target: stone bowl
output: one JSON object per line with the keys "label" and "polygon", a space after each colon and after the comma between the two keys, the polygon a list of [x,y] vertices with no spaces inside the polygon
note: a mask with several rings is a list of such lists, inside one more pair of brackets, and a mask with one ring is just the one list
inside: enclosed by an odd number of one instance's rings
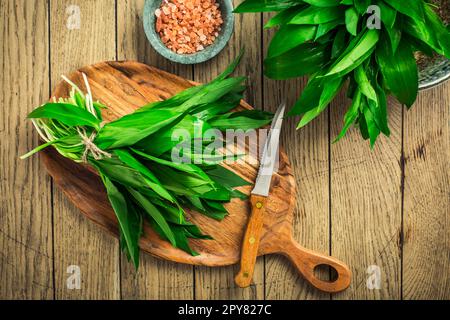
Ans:
{"label": "stone bowl", "polygon": [[155,11],[160,7],[162,0],[146,0],[144,7],[144,12],[143,16],[144,28],[147,37],[150,43],[157,52],[166,58],[174,62],[184,64],[195,64],[204,62],[214,57],[225,47],[232,35],[234,27],[233,5],[231,0],[215,0],[220,4],[219,8],[221,12],[223,20],[223,24],[220,32],[214,43],[208,46],[203,50],[193,54],[178,54],[167,48],[163,43],[156,31],[156,20]]}
{"label": "stone bowl", "polygon": [[424,90],[432,88],[444,82],[450,78],[450,60],[444,57],[440,56],[431,62],[427,64],[419,70],[419,89]]}

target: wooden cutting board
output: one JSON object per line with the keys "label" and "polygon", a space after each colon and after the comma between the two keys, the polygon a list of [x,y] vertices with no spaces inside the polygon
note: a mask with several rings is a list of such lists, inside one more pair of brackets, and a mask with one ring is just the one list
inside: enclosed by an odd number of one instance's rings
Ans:
{"label": "wooden cutting board", "polygon": [[[94,99],[100,101],[109,107],[103,113],[105,121],[110,121],[132,112],[139,107],[151,102],[163,100],[195,84],[195,83],[152,67],[136,62],[104,62],[82,68],[68,77],[86,93],[82,76],[82,72],[87,75]],[[203,232],[212,236],[215,240],[190,240],[191,245],[200,255],[195,257],[173,247],[153,232],[149,226],[145,226],[145,233],[140,242],[141,249],[157,257],[181,263],[211,266],[223,266],[239,262],[241,244],[250,210],[248,201],[234,199],[226,205],[229,215],[223,221],[219,222],[196,212],[187,212],[188,219],[199,226]],[[258,255],[280,253],[291,259],[299,270],[305,266],[304,249],[295,242],[291,235],[296,189],[295,182],[287,156],[282,149],[280,157],[279,171],[272,179],[271,193],[267,203],[263,231]],[[97,175],[83,166],[62,157],[52,148],[48,148],[40,154],[46,168],[56,183],[76,206],[90,219],[113,234],[118,236],[118,226],[116,218],[107,198],[102,182]],[[257,172],[257,159],[250,163],[240,160],[229,168],[250,182],[254,182]],[[62,80],[56,87],[52,96],[57,98],[68,96],[70,86]],[[252,185],[238,189],[247,194],[251,192]],[[241,108],[252,109],[249,105],[242,100]]]}

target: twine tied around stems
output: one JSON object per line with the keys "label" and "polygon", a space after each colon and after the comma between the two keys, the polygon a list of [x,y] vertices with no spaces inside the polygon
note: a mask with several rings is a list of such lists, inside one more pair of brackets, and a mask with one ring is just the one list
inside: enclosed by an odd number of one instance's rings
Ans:
{"label": "twine tied around stems", "polygon": [[[83,154],[81,159],[83,163],[88,163],[87,158],[89,154],[90,153],[95,160],[100,160],[104,157],[111,158],[112,156],[111,154],[99,148],[94,142],[95,139],[97,135],[97,131],[93,131],[90,136],[88,136],[84,128],[78,126],[77,131],[80,136],[85,147]],[[103,126],[103,123],[100,125]]]}

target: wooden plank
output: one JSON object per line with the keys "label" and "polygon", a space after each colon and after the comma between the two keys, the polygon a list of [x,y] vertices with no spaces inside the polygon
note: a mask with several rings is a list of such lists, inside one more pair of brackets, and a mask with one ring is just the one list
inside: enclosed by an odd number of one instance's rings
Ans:
{"label": "wooden plank", "polygon": [[2,181],[0,185],[0,299],[51,299],[53,295],[53,275],[51,189],[50,180],[43,171],[37,157],[21,161],[18,156],[25,153],[38,145],[37,135],[31,123],[26,120],[26,115],[48,97],[49,86],[48,75],[48,32],[47,5],[45,1],[9,0],[0,2],[0,41],[3,45],[0,51],[0,62],[3,68],[0,74],[1,100],[0,129],[2,141],[0,148],[0,176]]}
{"label": "wooden plank", "polygon": [[[119,249],[117,240],[83,217],[59,190],[55,188],[54,197],[55,263],[56,299],[116,299],[120,297],[119,264]],[[104,60],[115,60],[115,6],[113,1],[105,0],[90,1],[86,0],[50,0],[50,27],[51,45],[50,49],[52,66],[51,73],[52,86],[61,80],[60,76],[84,65]],[[71,274],[67,273],[67,268],[71,265],[80,266],[81,276],[81,289],[68,289],[66,282]],[[77,25],[77,17],[79,11],[81,24]]]}
{"label": "wooden plank", "polygon": [[[401,225],[401,168],[400,164],[401,152],[401,108],[397,103],[389,102],[389,123],[391,131],[391,138],[380,137],[372,151],[367,141],[363,140],[357,128],[352,128],[344,139],[331,146],[331,193],[332,255],[346,262],[351,267],[353,274],[352,284],[348,290],[332,297],[338,299],[400,299],[401,259],[400,237]],[[331,106],[331,138],[335,139],[342,127],[344,114],[350,103],[343,93]],[[379,269],[382,281],[378,290],[375,279]],[[376,286],[371,289],[367,286],[368,278]]]}
{"label": "wooden plank", "polygon": [[[141,254],[139,271],[136,273],[133,266],[127,262],[125,255],[122,254],[121,272],[122,299],[192,299],[194,294],[193,277],[193,267],[165,261],[152,257],[146,254]],[[144,0],[127,0],[118,2],[118,37],[118,60],[137,60],[173,73],[189,79],[192,78],[192,67],[173,63],[165,59],[155,52],[147,40],[143,27],[143,14]]]}
{"label": "wooden plank", "polygon": [[450,93],[449,82],[434,89],[422,92],[412,109],[404,112],[404,151],[405,157],[404,168],[405,174],[404,187],[404,236],[403,269],[403,298],[408,299],[450,299],[450,203],[449,171],[450,147],[449,115]]}
{"label": "wooden plank", "polygon": [[[307,127],[300,130],[296,130],[298,119],[293,117],[286,119],[283,125],[281,141],[286,150],[292,166],[297,185],[297,206],[294,215],[294,237],[302,246],[327,254],[329,250],[329,187],[328,116],[326,112]],[[266,299],[329,299],[329,295],[318,291],[307,283],[290,264],[286,259],[276,256],[266,257]],[[264,110],[274,111],[282,101],[286,100],[288,108],[293,106],[306,84],[306,79],[298,79],[283,81],[275,81],[264,77]],[[264,30],[263,40],[265,53],[275,30]],[[264,14],[264,22],[268,21],[273,14]]]}
{"label": "wooden plank", "polygon": [[[236,58],[244,45],[246,52],[240,64],[235,73],[237,75],[244,75],[248,77],[247,83],[248,87],[245,99],[251,105],[260,110],[262,103],[261,78],[261,67],[260,63],[261,59],[260,45],[261,37],[261,19],[260,15],[255,15],[247,14],[245,15],[235,15],[235,27],[234,32],[230,41],[223,51],[216,57],[205,63],[194,66],[194,80],[201,82],[207,82],[211,80],[226,68],[229,63]],[[237,265],[223,268],[215,268],[195,267],[195,299],[264,299],[264,271],[263,258],[259,258],[256,265],[253,279],[254,283],[250,287],[243,289],[236,286],[234,282],[234,278],[239,269]],[[236,0],[234,2],[235,7],[241,1]]]}

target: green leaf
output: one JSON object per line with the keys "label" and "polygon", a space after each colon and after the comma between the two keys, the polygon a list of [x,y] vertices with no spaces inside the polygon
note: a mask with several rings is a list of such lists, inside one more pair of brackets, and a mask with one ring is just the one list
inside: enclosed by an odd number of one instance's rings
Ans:
{"label": "green leaf", "polygon": [[303,0],[303,2],[304,2],[317,7],[335,7],[339,6],[341,1],[339,0]]}
{"label": "green leaf", "polygon": [[340,18],[329,22],[328,23],[320,24],[317,29],[317,33],[315,37],[315,41],[320,38],[327,34],[333,30],[335,30],[337,26],[345,23],[344,19]]}
{"label": "green leaf", "polygon": [[169,109],[176,112],[185,113],[200,105],[205,105],[214,102],[218,100],[237,89],[241,90],[243,82],[247,79],[244,77],[239,77],[235,78],[229,78],[208,84],[203,90],[192,97],[182,104],[175,108]]}
{"label": "green leaf", "polygon": [[425,4],[425,12],[427,24],[433,30],[436,35],[437,40],[439,44],[442,49],[444,55],[448,58],[450,58],[450,34],[440,18],[429,4]]}
{"label": "green leaf", "polygon": [[193,164],[187,163],[179,163],[155,157],[135,149],[131,148],[132,151],[143,158],[157,163],[162,165],[176,169],[182,172],[186,172],[187,173],[192,174],[202,179],[206,182],[210,182],[211,181],[207,175],[198,167]]}
{"label": "green leaf", "polygon": [[360,90],[358,89],[353,97],[351,106],[349,108],[346,113],[344,117],[344,124],[343,128],[339,134],[332,143],[335,143],[344,137],[350,127],[356,120],[358,116],[362,95]]}
{"label": "green leaf", "polygon": [[265,71],[266,76],[272,79],[286,79],[293,78],[317,72],[319,70],[324,66],[328,59],[330,50],[327,45],[318,45],[307,43],[305,43],[278,56],[269,58],[264,61]]}
{"label": "green leaf", "polygon": [[345,22],[347,31],[354,36],[356,36],[358,27],[359,15],[357,11],[353,7],[348,9],[345,12]]}
{"label": "green leaf", "polygon": [[397,11],[393,9],[384,2],[382,0],[378,0],[377,4],[380,9],[380,17],[381,21],[385,24],[386,27],[391,29],[393,28],[396,21],[397,13]]}
{"label": "green leaf", "polygon": [[285,25],[280,28],[275,34],[270,43],[267,56],[269,58],[273,57],[278,56],[310,40],[314,39],[317,30],[317,26],[307,25]]}
{"label": "green leaf", "polygon": [[183,114],[167,110],[162,110],[152,109],[145,112],[133,113],[125,116],[115,121],[106,124],[99,132],[95,141],[96,145],[103,150],[116,148],[120,148],[132,145],[163,128],[164,127],[177,121],[183,116]]}
{"label": "green leaf", "polygon": [[203,234],[197,225],[185,225],[183,226],[186,234],[189,238],[199,239],[203,239],[207,240],[209,239],[213,239],[211,236]]}
{"label": "green leaf", "polygon": [[139,244],[138,246],[139,239],[142,233],[142,218],[136,211],[133,206],[129,204],[124,196],[106,175],[100,174],[107,192],[108,198],[116,214],[121,232],[125,241],[127,250],[133,263],[137,269],[139,265]]}
{"label": "green leaf", "polygon": [[427,23],[423,21],[415,20],[408,18],[404,18],[404,26],[403,30],[410,35],[418,39],[426,44],[440,54],[443,55],[444,53],[438,40],[436,32],[431,28],[427,24]]}
{"label": "green leaf", "polygon": [[189,244],[185,231],[184,227],[176,226],[172,226],[172,229],[177,243],[177,247],[190,254],[193,256],[197,256],[200,254],[199,253],[192,249],[189,245]]}
{"label": "green leaf", "polygon": [[357,11],[360,15],[362,15],[366,13],[369,6],[370,6],[371,2],[370,0],[354,0],[354,5]]}
{"label": "green leaf", "polygon": [[382,131],[381,132],[387,136],[390,136],[390,130],[388,126],[387,102],[387,98],[383,89],[377,84],[376,90],[378,97],[377,103],[373,101],[368,101],[369,108],[373,115],[378,128]]}
{"label": "green leaf", "polygon": [[231,92],[220,99],[211,103],[207,105],[204,105],[200,108],[196,109],[191,121],[200,119],[206,121],[213,117],[217,115],[226,113],[239,106],[241,99],[243,99],[243,92]]}
{"label": "green leaf", "polygon": [[358,84],[361,91],[367,98],[376,102],[377,104],[378,99],[375,90],[371,84],[362,66],[358,66],[354,71],[355,79]]}
{"label": "green leaf", "polygon": [[310,110],[305,113],[298,124],[297,128],[303,127],[314,119],[326,108],[333,98],[334,98],[341,88],[343,84],[343,78],[334,78],[336,79],[331,79],[324,82],[323,86],[323,90],[320,96],[319,102],[317,106]]}
{"label": "green leaf", "polygon": [[152,217],[157,224],[161,229],[165,235],[172,245],[176,246],[176,241],[173,233],[167,222],[159,210],[152,204],[150,200],[141,193],[134,189],[128,187],[127,189],[128,191],[134,199],[137,204],[151,217]]}
{"label": "green leaf", "polygon": [[320,24],[332,21],[343,17],[344,13],[341,8],[337,7],[319,7],[311,6],[308,8],[304,9],[292,18],[289,24]]}
{"label": "green leaf", "polygon": [[291,109],[288,114],[289,116],[296,115],[301,115],[311,110],[318,105],[322,92],[323,92],[324,82],[320,79],[316,77],[309,78],[309,80],[300,97],[295,104]]}
{"label": "green leaf", "polygon": [[284,9],[288,8],[299,3],[299,1],[291,0],[262,0],[264,1],[258,0],[246,0],[241,3],[238,7],[234,9],[234,13],[257,12],[261,12],[280,11]]}
{"label": "green leaf", "polygon": [[413,18],[414,20],[419,21],[424,21],[424,10],[423,1],[413,0],[406,1],[404,0],[384,0],[384,2],[388,4],[396,10],[405,15]]}
{"label": "green leaf", "polygon": [[337,56],[341,55],[345,48],[347,36],[346,30],[341,28],[337,32],[333,41],[331,59],[335,59]]}
{"label": "green leaf", "polygon": [[347,49],[336,61],[330,68],[328,72],[324,77],[333,76],[340,76],[344,75],[348,73],[357,67],[365,60],[371,55],[374,50],[379,39],[379,30],[369,30],[361,34],[361,36],[356,38],[352,40]]}
{"label": "green leaf", "polygon": [[272,119],[273,114],[262,111],[256,110],[245,110],[247,111],[235,112],[217,116],[209,120],[211,127],[219,130],[224,131],[231,129],[238,130],[246,130],[255,129],[261,127],[270,123]]}
{"label": "green leaf", "polygon": [[299,11],[305,7],[304,5],[298,5],[286,9],[281,11],[271,18],[264,26],[265,29],[271,28],[277,26],[283,26],[287,24],[298,12]]}
{"label": "green leaf", "polygon": [[250,185],[250,183],[232,171],[227,169],[222,166],[218,165],[219,166],[216,166],[212,169],[206,171],[206,172],[210,178],[218,183],[223,186],[231,188],[248,185]]}
{"label": "green leaf", "polygon": [[359,115],[358,118],[358,122],[361,134],[364,140],[368,140],[370,137],[368,130],[368,126],[366,120],[362,111],[361,112],[362,108],[360,105]]}
{"label": "green leaf", "polygon": [[163,198],[171,202],[175,202],[175,200],[171,194],[167,190],[161,186],[161,184],[153,173],[145,166],[132,156],[130,152],[126,150],[122,149],[115,149],[114,152],[120,160],[132,168],[136,170],[150,181],[146,181],[149,187],[157,194]]}
{"label": "green leaf", "polygon": [[402,37],[402,35],[401,31],[397,28],[393,27],[395,28],[386,28],[386,32],[388,36],[390,41],[391,47],[393,54],[395,54],[397,50]]}
{"label": "green leaf", "polygon": [[189,138],[194,136],[194,131],[196,130],[203,135],[205,131],[212,128],[208,124],[196,117],[190,115],[186,115],[178,122],[162,129],[134,144],[135,149],[138,149],[155,156],[158,156],[172,149],[180,142],[173,139],[174,135],[177,131],[184,132],[189,135]]}
{"label": "green leaf", "polygon": [[28,118],[33,119],[40,118],[49,119],[53,119],[58,121],[66,125],[71,126],[89,126],[95,128],[97,131],[100,127],[100,120],[96,118],[93,114],[75,105],[64,103],[47,103],[42,106],[32,111],[28,116]]}
{"label": "green leaf", "polygon": [[372,148],[373,148],[378,137],[380,133],[380,131],[376,124],[376,122],[374,118],[372,113],[370,112],[366,99],[363,98],[361,105],[362,112],[364,116],[365,122],[367,126],[367,132],[369,136],[371,149]]}
{"label": "green leaf", "polygon": [[111,158],[105,158],[101,160],[89,159],[89,163],[100,170],[104,174],[111,180],[119,183],[123,185],[130,186],[136,188],[148,188],[151,181],[148,179],[137,170],[127,165],[115,156]]}
{"label": "green leaf", "polygon": [[382,75],[386,85],[402,104],[406,104],[408,108],[415,102],[418,92],[418,71],[416,61],[412,52],[411,47],[407,42],[401,41],[399,46],[395,55],[393,55],[391,49],[386,45],[380,45],[376,51],[377,60],[380,66]]}

